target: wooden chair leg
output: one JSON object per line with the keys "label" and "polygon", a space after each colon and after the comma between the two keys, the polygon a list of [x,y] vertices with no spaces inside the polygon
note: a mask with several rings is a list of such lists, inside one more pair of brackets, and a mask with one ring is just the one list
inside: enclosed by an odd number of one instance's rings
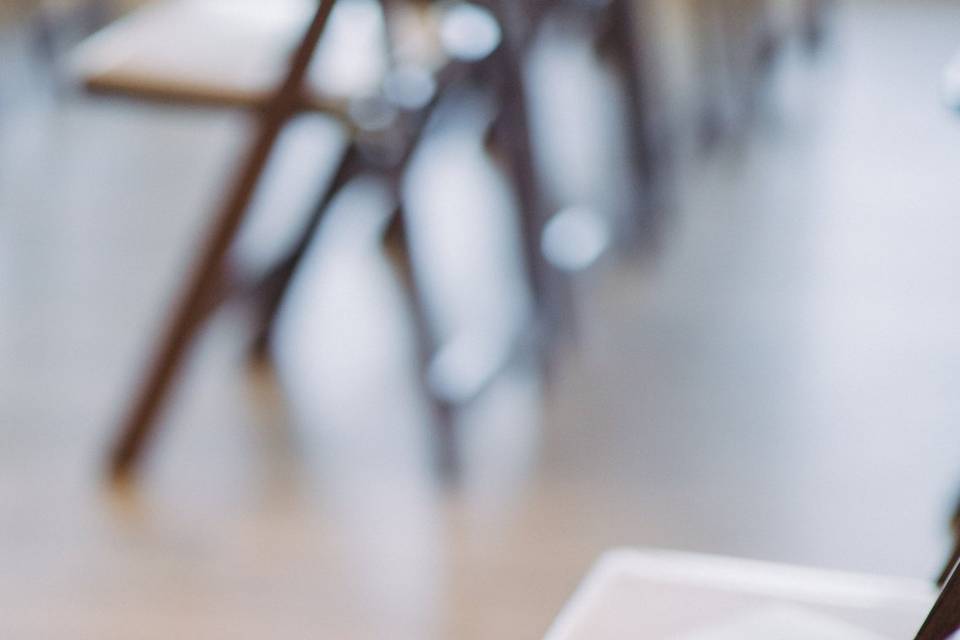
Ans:
{"label": "wooden chair leg", "polygon": [[180,364],[205,313],[208,301],[217,287],[228,250],[244,217],[280,133],[287,121],[296,113],[306,73],[336,0],[322,0],[293,57],[284,81],[259,114],[257,132],[225,201],[210,230],[210,234],[195,263],[195,267],[167,328],[155,358],[113,445],[110,458],[110,473],[115,480],[125,478],[136,468],[148,441],[155,431],[155,419]]}
{"label": "wooden chair leg", "polygon": [[944,566],[940,574],[937,579],[937,583],[940,587],[944,585],[955,567],[960,561],[960,541],[956,541],[947,562]]}
{"label": "wooden chair leg", "polygon": [[393,168],[385,168],[369,162],[359,142],[352,142],[342,157],[329,184],[322,194],[293,248],[268,273],[255,288],[255,293],[259,296],[260,312],[259,324],[251,348],[251,355],[256,358],[265,358],[269,353],[277,316],[294,275],[307,251],[329,205],[338,192],[353,178],[364,170],[369,169],[386,174],[393,183],[397,183],[415,150],[419,144],[428,121],[447,89],[454,84],[465,71],[461,66],[451,64],[439,73],[436,94],[408,124],[407,139]]}
{"label": "wooden chair leg", "polygon": [[955,633],[960,629],[960,575],[954,570],[949,576],[938,598],[926,620],[916,635],[915,640],[948,640],[955,637]]}
{"label": "wooden chair leg", "polygon": [[830,9],[831,0],[805,0],[803,10],[803,15],[802,34],[806,45],[809,51],[817,51],[823,43],[825,36],[826,36],[828,13]]}
{"label": "wooden chair leg", "polygon": [[383,245],[385,253],[399,279],[409,301],[416,336],[417,356],[420,378],[424,385],[425,396],[429,398],[434,428],[434,450],[437,469],[441,476],[448,479],[457,477],[460,466],[455,428],[455,407],[434,395],[427,382],[429,368],[436,351],[436,341],[428,316],[424,297],[416,279],[409,249],[409,240],[406,228],[406,218],[398,199],[398,204],[384,232]]}
{"label": "wooden chair leg", "polygon": [[504,41],[494,54],[488,71],[495,75],[493,81],[498,88],[499,105],[500,111],[492,132],[495,137],[495,143],[504,155],[507,172],[514,189],[518,207],[521,237],[528,280],[536,306],[545,311],[546,318],[538,317],[537,322],[548,321],[551,325],[555,319],[549,309],[551,268],[544,258],[540,245],[545,216],[531,146],[525,89],[519,52],[511,42],[508,32]]}
{"label": "wooden chair leg", "polygon": [[949,577],[954,568],[960,560],[960,501],[958,501],[951,516],[950,523],[950,528],[954,544],[953,549],[949,558],[937,580],[938,586],[943,586]]}
{"label": "wooden chair leg", "polygon": [[954,540],[954,546],[950,556],[943,570],[938,578],[936,583],[944,590],[917,636],[917,640],[945,640],[960,627],[960,578],[957,574],[956,568],[960,562],[960,504],[957,504],[951,518],[951,529]]}
{"label": "wooden chair leg", "polygon": [[362,163],[358,147],[352,143],[344,153],[329,183],[322,193],[300,235],[292,248],[267,274],[254,289],[258,299],[259,317],[255,335],[250,351],[252,356],[257,359],[266,358],[269,354],[277,316],[296,272],[302,262],[332,200],[339,192],[358,172]]}
{"label": "wooden chair leg", "polygon": [[[605,34],[609,40],[624,88],[632,156],[639,185],[644,218],[654,215],[663,204],[664,196],[662,192],[661,168],[663,163],[661,156],[663,145],[653,138],[649,121],[650,100],[646,62],[636,31],[637,20],[631,0],[613,0],[608,9],[607,22],[609,29]],[[649,221],[643,219],[642,225]]]}
{"label": "wooden chair leg", "polygon": [[[541,245],[542,236],[548,217],[534,159],[522,59],[523,51],[520,38],[512,34],[509,26],[504,23],[505,37],[500,47],[493,55],[493,63],[489,68],[495,75],[493,82],[498,89],[500,111],[494,131],[497,146],[504,153],[507,172],[517,199],[522,247],[533,300],[534,356],[544,372],[552,366],[550,359],[553,354],[547,346],[557,338],[571,336],[574,332],[572,306],[573,301],[568,281],[546,260]],[[496,5],[501,16],[508,13],[502,3]]]}

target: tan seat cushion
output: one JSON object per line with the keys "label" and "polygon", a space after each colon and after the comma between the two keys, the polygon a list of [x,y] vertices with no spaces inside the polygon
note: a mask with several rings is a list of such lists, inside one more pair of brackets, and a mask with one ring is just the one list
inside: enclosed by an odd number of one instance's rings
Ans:
{"label": "tan seat cushion", "polygon": [[[177,102],[203,103],[227,106],[254,106],[260,104],[282,78],[289,55],[304,30],[315,2],[311,0],[162,0],[135,11],[86,40],[73,54],[71,67],[79,81],[89,89]],[[345,99],[375,91],[385,67],[382,15],[376,0],[343,0],[339,1],[310,72],[311,101],[318,109],[338,111]]]}

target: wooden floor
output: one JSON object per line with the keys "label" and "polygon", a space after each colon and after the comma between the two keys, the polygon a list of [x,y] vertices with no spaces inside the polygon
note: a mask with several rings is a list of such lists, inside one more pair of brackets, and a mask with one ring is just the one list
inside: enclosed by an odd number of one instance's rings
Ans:
{"label": "wooden floor", "polygon": [[[0,636],[12,638],[166,639],[171,638],[538,638],[594,558],[612,545],[662,546],[894,575],[931,577],[947,551],[946,518],[960,483],[960,179],[960,122],[938,104],[939,70],[960,43],[960,7],[947,1],[842,3],[831,40],[817,62],[790,57],[774,77],[773,96],[750,140],[689,169],[658,260],[605,263],[580,278],[579,346],[565,350],[549,385],[517,366],[459,421],[464,467],[459,483],[441,483],[432,470],[429,410],[416,384],[411,324],[393,274],[370,248],[377,220],[375,190],[359,187],[341,201],[285,311],[276,375],[242,368],[243,310],[227,309],[211,325],[183,381],[141,488],[126,493],[107,490],[99,474],[104,445],[222,178],[245,130],[241,119],[53,95],[30,78],[29,62],[7,57],[0,83]],[[510,325],[522,298],[510,252],[508,206],[480,205],[443,193],[431,202],[445,245],[423,233],[424,254],[450,261],[434,284],[444,302],[436,322],[450,334],[458,327]],[[277,246],[262,240],[298,212],[324,163],[312,156],[337,134],[322,123],[305,121],[287,143],[287,170],[277,170],[244,242],[251,265]],[[418,167],[428,181],[474,180],[478,191],[495,179],[467,128],[436,143],[449,162]],[[474,283],[473,308],[456,296],[463,281]]]}

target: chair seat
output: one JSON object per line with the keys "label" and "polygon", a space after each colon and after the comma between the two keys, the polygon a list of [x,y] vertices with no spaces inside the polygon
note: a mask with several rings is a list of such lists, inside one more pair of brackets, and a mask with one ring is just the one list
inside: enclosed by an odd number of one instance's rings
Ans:
{"label": "chair seat", "polygon": [[[301,36],[316,2],[312,0],[161,0],[125,16],[83,42],[71,56],[71,68],[79,82],[90,91],[121,94],[171,102],[207,104],[217,106],[254,107],[262,104],[276,87],[287,65],[290,53]],[[307,106],[323,111],[341,113],[348,98],[369,95],[378,89],[386,66],[382,13],[376,0],[340,0],[309,72]]]}
{"label": "chair seat", "polygon": [[932,584],[910,580],[874,577],[759,562],[671,552],[611,551],[598,563],[548,635],[546,640],[658,640],[664,638],[680,640],[789,640],[803,638],[861,640],[897,640],[913,638],[937,596]]}

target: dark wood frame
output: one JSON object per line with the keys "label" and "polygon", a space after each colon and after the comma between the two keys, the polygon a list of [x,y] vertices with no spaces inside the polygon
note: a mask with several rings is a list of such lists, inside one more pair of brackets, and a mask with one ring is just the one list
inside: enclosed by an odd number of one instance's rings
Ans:
{"label": "dark wood frame", "polygon": [[248,210],[251,201],[281,132],[290,119],[300,111],[305,77],[336,0],[320,0],[312,19],[292,57],[286,76],[264,106],[256,114],[256,132],[222,204],[210,227],[206,241],[196,259],[192,273],[181,294],[147,375],[121,427],[119,437],[111,449],[109,467],[111,476],[116,479],[126,478],[137,465],[149,440],[155,431],[157,414],[182,360],[199,326],[211,309],[211,301],[222,287],[227,253]]}
{"label": "dark wood frame", "polygon": [[960,572],[956,571],[958,565],[954,564],[952,571],[947,579],[939,596],[930,613],[916,636],[914,640],[949,640],[960,628]]}
{"label": "dark wood frame", "polygon": [[[185,286],[146,375],[124,420],[110,452],[109,469],[112,479],[125,480],[135,471],[157,427],[157,418],[178,369],[201,323],[237,288],[250,290],[259,307],[258,325],[250,351],[257,357],[268,353],[276,319],[291,282],[304,257],[331,201],[350,180],[372,170],[385,175],[393,190],[397,209],[384,242],[413,302],[423,369],[429,366],[433,347],[406,247],[399,187],[402,171],[415,148],[433,110],[447,88],[463,77],[477,76],[493,86],[500,100],[499,139],[520,201],[521,221],[535,297],[540,302],[548,266],[536,260],[540,254],[537,242],[543,221],[537,182],[530,153],[518,49],[503,43],[490,57],[476,64],[452,60],[438,72],[437,90],[427,106],[402,117],[405,141],[399,157],[385,166],[377,166],[364,151],[364,135],[353,135],[292,249],[252,286],[235,283],[228,269],[227,254],[243,220],[280,132],[290,119],[302,112],[318,110],[316,100],[306,97],[305,76],[335,0],[322,2],[294,55],[284,81],[262,105],[240,105],[252,109],[257,121],[257,134],[210,229],[207,241],[197,256],[191,278]],[[452,468],[451,406],[434,398],[440,437],[441,469]],[[507,10],[504,4],[494,3],[491,8],[498,17]],[[500,366],[488,373],[491,378],[499,374]],[[134,97],[158,98],[137,93]],[[334,110],[334,118],[343,115]]]}

